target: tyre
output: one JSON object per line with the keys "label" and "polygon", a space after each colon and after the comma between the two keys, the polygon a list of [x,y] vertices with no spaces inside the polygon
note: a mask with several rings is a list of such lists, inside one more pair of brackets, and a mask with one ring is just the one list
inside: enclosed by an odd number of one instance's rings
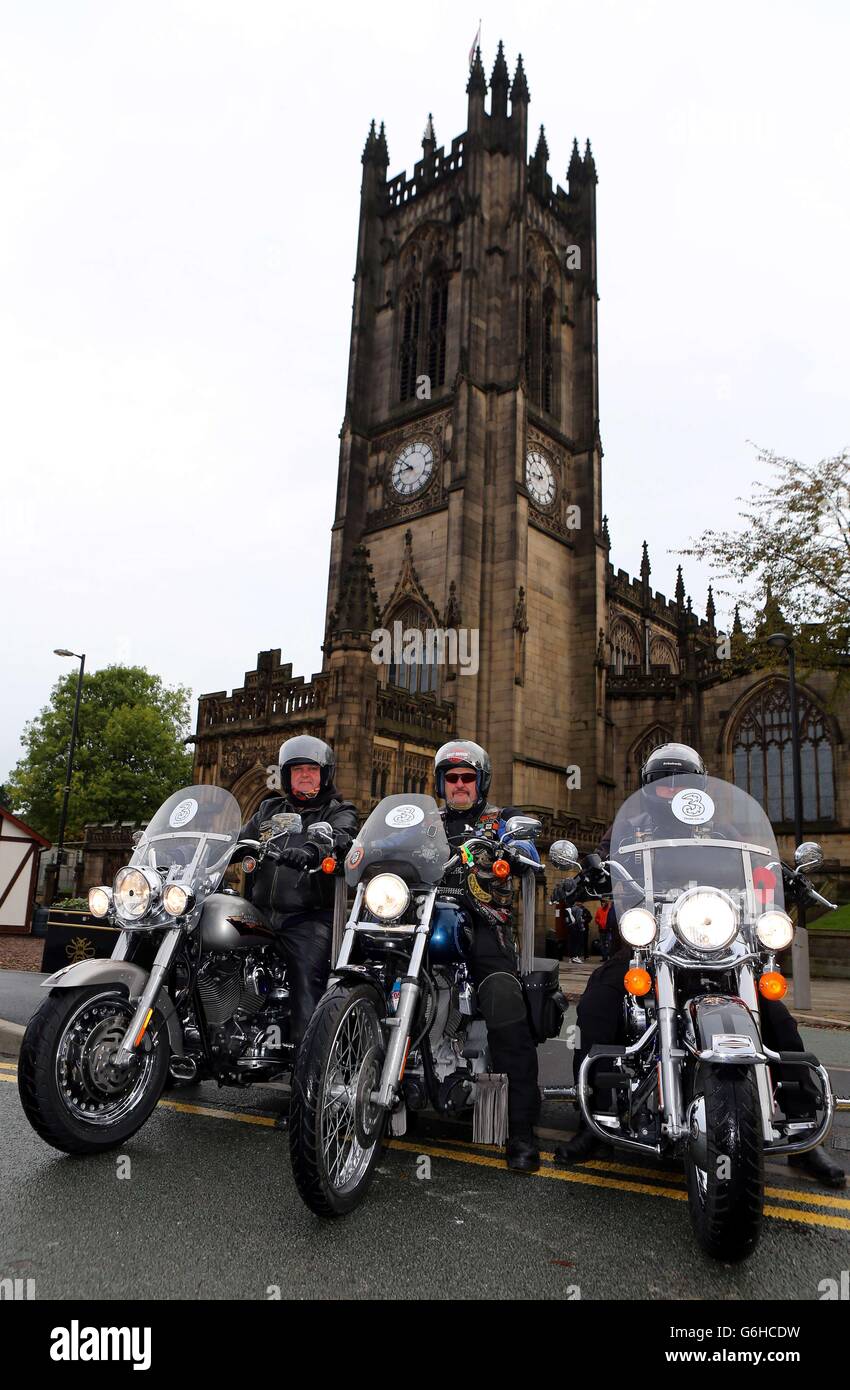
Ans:
{"label": "tyre", "polygon": [[764,1178],[761,1116],[755,1072],[750,1068],[727,1066],[720,1068],[701,1067],[695,1075],[688,1110],[691,1138],[686,1167],[690,1214],[695,1233],[703,1249],[714,1258],[732,1263],[748,1257],[757,1245],[763,1212]]}
{"label": "tyre", "polygon": [[380,1018],[385,1010],[376,989],[360,983],[338,985],[324,996],[312,1018],[299,1049],[292,1082],[289,1127],[293,1175],[302,1200],[319,1216],[330,1218],[348,1214],[362,1201],[370,1187],[381,1150],[386,1114],[370,1103],[370,1094],[380,1078],[384,1047]]}
{"label": "tyre", "polygon": [[18,1089],[26,1117],[43,1140],[65,1153],[94,1154],[118,1147],[141,1127],[152,1112],[163,1090],[170,1058],[166,1024],[155,1010],[142,1043],[127,1067],[116,1068],[113,1057],[136,1008],[125,993],[114,985],[105,985],[53,990],[27,1023],[18,1063]]}

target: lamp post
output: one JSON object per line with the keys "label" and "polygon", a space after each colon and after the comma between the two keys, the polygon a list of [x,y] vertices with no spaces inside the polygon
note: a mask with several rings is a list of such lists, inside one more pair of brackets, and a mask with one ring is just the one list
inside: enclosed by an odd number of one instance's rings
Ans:
{"label": "lamp post", "polygon": [[[788,673],[791,726],[793,783],[793,805],[795,848],[803,842],[802,784],[795,654],[793,639],[785,633],[779,632],[766,637],[768,645],[785,652],[788,660]],[[797,924],[792,951],[792,966],[794,982],[794,1001],[796,1009],[811,1009],[811,991],[808,936],[806,929],[806,915],[804,906],[800,905],[797,911]]]}
{"label": "lamp post", "polygon": [[68,805],[78,724],[78,720],[85,663],[85,654],[78,654],[66,649],[54,649],[54,654],[64,657],[72,657],[80,661],[68,755],[67,768],[57,840],[55,874],[50,900],[54,901],[59,885],[59,876],[62,862]]}

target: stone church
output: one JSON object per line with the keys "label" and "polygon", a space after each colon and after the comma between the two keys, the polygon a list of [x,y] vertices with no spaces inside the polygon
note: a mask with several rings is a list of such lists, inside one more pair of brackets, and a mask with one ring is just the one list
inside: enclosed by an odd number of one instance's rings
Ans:
{"label": "stone church", "polygon": [[[533,810],[544,822],[543,843],[563,835],[593,849],[651,748],[671,738],[699,746],[714,774],[737,781],[763,802],[780,832],[790,832],[792,816],[790,707],[783,667],[762,668],[738,621],[727,637],[717,631],[711,590],[703,618],[694,612],[680,572],[672,599],[653,591],[646,545],[636,579],[612,565],[603,498],[598,393],[596,170],[591,147],[574,142],[564,188],[552,181],[544,128],[530,138],[528,84],[520,56],[511,78],[501,43],[488,85],[478,49],[469,75],[467,128],[447,148],[438,145],[430,115],[413,172],[390,177],[385,127],[372,125],[364,149],[350,350],[331,547],[322,671],[307,679],[281,660],[281,649],[263,651],[241,687],[200,697],[195,745],[195,779],[230,787],[248,816],[267,792],[267,776],[282,740],[298,731],[320,735],[337,751],[339,787],[365,814],[385,793],[432,790],[433,752],[451,736],[472,737],[491,752],[494,770],[491,798]],[[835,860],[850,816],[845,741],[830,698],[835,676],[822,671],[799,683],[805,826]],[[377,631],[405,638],[378,661]]]}

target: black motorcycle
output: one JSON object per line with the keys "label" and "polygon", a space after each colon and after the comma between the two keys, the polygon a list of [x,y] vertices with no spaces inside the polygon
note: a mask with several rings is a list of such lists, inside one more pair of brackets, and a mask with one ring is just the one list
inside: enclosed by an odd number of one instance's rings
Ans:
{"label": "black motorcycle", "polygon": [[[170,1077],[177,1081],[213,1079],[220,1085],[247,1086],[291,1071],[294,1049],[289,1040],[289,994],[284,963],[276,948],[274,933],[260,910],[221,882],[233,860],[243,853],[243,869],[250,874],[266,855],[275,856],[290,834],[301,833],[300,816],[278,815],[262,826],[260,841],[240,841],[241,810],[231,793],[215,786],[193,786],[169,796],[138,839],[129,865],[119,870],[111,887],[96,887],[89,894],[90,911],[121,930],[111,958],[86,960],[64,967],[43,982],[48,994],[27,1025],[19,1058],[18,1083],[23,1109],[36,1132],[52,1146],[69,1153],[97,1153],[121,1144],[147,1121]],[[307,834],[325,854],[317,872],[335,872],[332,827],[318,822]]]}
{"label": "black motorcycle", "polygon": [[364,1199],[373,1177],[387,1127],[396,1136],[406,1132],[409,1115],[426,1108],[443,1115],[471,1115],[476,1142],[503,1144],[506,1125],[506,1078],[492,1073],[486,1028],[464,958],[464,944],[470,925],[464,890],[444,885],[445,872],[458,862],[473,863],[477,851],[493,856],[493,874],[521,883],[521,967],[532,1029],[539,1043],[558,1033],[566,1004],[558,989],[557,963],[533,959],[535,876],[542,870],[532,843],[541,826],[534,818],[519,816],[510,819],[499,841],[471,838],[453,855],[437,804],[430,796],[410,793],[385,797],[373,811],[347,855],[344,872],[355,897],[329,983],[306,1032],[293,1075],[289,1142],[296,1184],[304,1201],[318,1216],[335,1217],[348,1213]]}

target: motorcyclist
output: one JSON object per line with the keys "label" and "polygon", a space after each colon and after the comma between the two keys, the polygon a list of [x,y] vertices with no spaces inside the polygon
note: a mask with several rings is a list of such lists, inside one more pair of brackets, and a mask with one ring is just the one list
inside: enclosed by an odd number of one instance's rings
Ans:
{"label": "motorcyclist", "polygon": [[[497,838],[515,808],[499,808],[486,801],[491,779],[491,760],[482,746],[467,740],[456,740],[441,746],[435,757],[435,790],[446,803],[442,815],[449,844],[455,849],[476,836],[494,840],[494,852],[475,853],[475,864],[463,863],[448,871],[443,883],[464,890],[465,903],[474,921],[466,956],[486,1026],[494,1071],[508,1076],[508,1119],[507,1166],[515,1171],[535,1172],[541,1159],[534,1131],[540,1108],[537,1057],[511,935],[512,897],[510,881],[500,880],[493,874],[492,863],[498,857]],[[537,858],[532,846],[523,851]]]}
{"label": "motorcyclist", "polygon": [[[682,825],[673,815],[671,804],[680,777],[682,786],[704,785],[707,770],[699,752],[685,745],[666,744],[652,752],[641,769],[641,801],[646,809],[633,820],[635,836],[656,839],[681,837]],[[624,976],[631,956],[631,947],[622,944],[591,976],[577,1008],[579,1046],[574,1053],[574,1074],[577,1081],[581,1064],[593,1044],[624,1042],[623,1025]],[[764,1042],[773,1051],[807,1051],[793,1018],[782,1001],[759,1000]],[[789,1162],[830,1188],[846,1186],[844,1171],[830,1160],[821,1146],[806,1153],[789,1156]],[[578,1131],[568,1142],[555,1146],[555,1161],[564,1165],[591,1157],[601,1143],[581,1119]],[[597,850],[601,860],[609,859],[611,833],[610,828]],[[605,871],[596,868],[601,890]],[[724,835],[724,827],[714,827],[712,833]],[[608,920],[616,920],[612,904]],[[731,838],[738,838],[733,827],[729,827]],[[789,1099],[783,1103],[789,1107],[796,1103]]]}
{"label": "motorcyclist", "polygon": [[[331,852],[341,865],[357,831],[357,814],[353,803],[342,799],[334,784],[335,756],[329,745],[314,736],[298,735],[283,742],[279,754],[282,795],[266,798],[241,832],[241,839],[263,839],[263,827],[275,814],[296,812],[301,816],[302,830],[275,841],[250,878],[248,892],[252,901],[263,911],[277,934],[279,948],[286,961],[291,1003],[291,1041],[299,1043],[328,981],[333,921],[334,877],[317,871],[323,857]],[[323,845],[308,838],[308,831],[319,822],[329,823],[333,840]]]}

